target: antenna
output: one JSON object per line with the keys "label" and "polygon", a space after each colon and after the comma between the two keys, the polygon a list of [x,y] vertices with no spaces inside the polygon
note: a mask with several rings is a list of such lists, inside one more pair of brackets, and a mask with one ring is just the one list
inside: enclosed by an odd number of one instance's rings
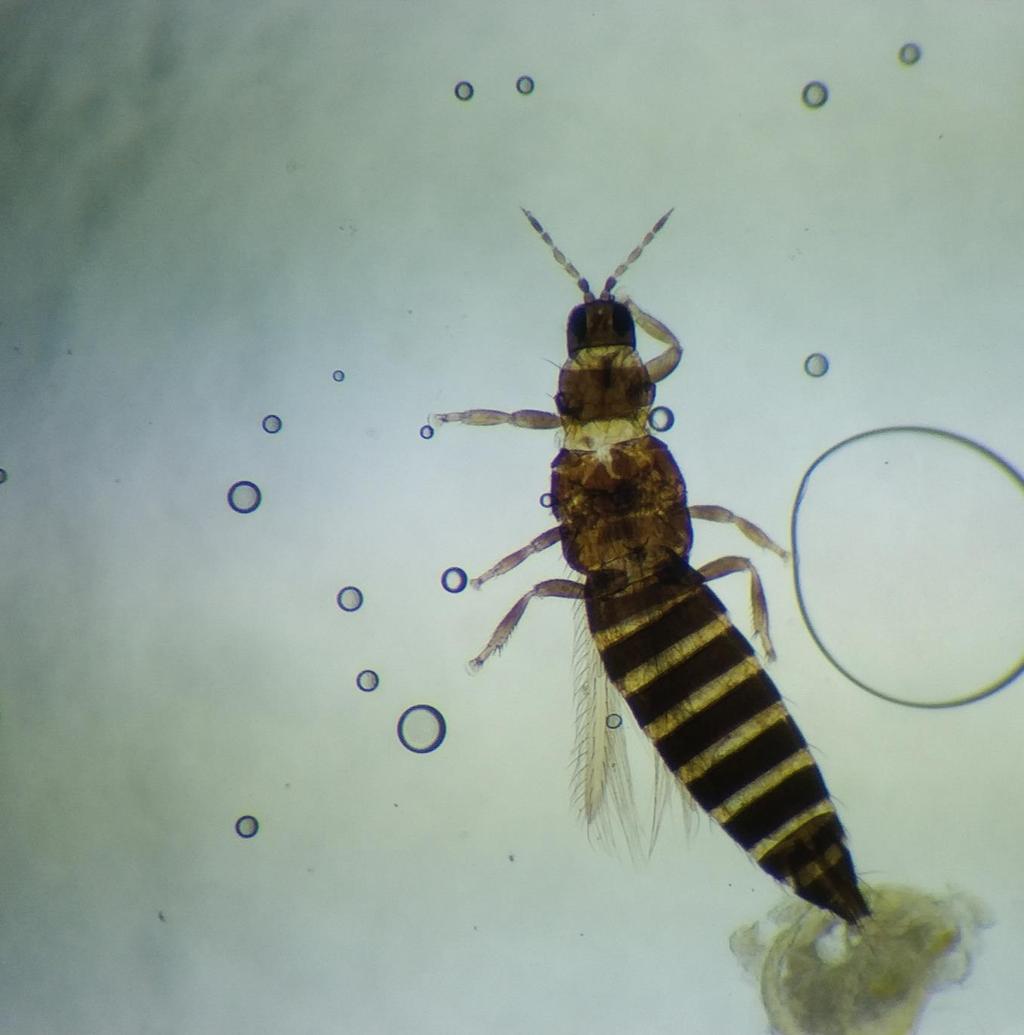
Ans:
{"label": "antenna", "polygon": [[[584,302],[591,302],[595,300],[587,281],[554,243],[550,235],[529,210],[521,209],[535,231],[540,235],[542,239],[551,249],[556,261],[576,282],[584,297]],[[654,235],[649,233],[648,238]],[[661,222],[664,223],[665,216]]]}
{"label": "antenna", "polygon": [[[632,264],[639,258],[643,251],[652,241],[656,235],[664,226],[674,210],[673,207],[660,218],[642,240],[608,278],[601,293],[600,298],[606,300],[611,298],[611,291],[619,279]],[[539,227],[539,223],[534,225]]]}

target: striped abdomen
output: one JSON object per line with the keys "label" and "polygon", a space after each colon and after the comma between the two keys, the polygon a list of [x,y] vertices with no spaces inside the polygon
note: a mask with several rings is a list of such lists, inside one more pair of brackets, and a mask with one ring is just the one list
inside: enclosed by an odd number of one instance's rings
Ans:
{"label": "striped abdomen", "polygon": [[800,732],[746,639],[733,626],[723,605],[690,566],[681,560],[626,588],[600,590],[599,579],[589,580],[586,603],[590,627],[607,671],[670,770],[681,779],[694,799],[772,876],[789,884],[800,897],[852,923],[867,914],[841,825],[820,772]]}

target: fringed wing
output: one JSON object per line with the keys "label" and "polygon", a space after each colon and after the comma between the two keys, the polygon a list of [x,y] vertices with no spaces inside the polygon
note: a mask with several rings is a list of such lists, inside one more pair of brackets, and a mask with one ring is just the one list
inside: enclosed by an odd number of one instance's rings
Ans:
{"label": "fringed wing", "polygon": [[[687,804],[687,821],[693,813],[692,803],[680,782],[666,770],[647,740],[636,727],[635,720],[606,673],[587,626],[583,604],[576,607],[574,654],[574,690],[576,717],[576,739],[573,759],[572,796],[591,840],[613,851],[624,845],[630,857],[639,860],[651,855],[669,800],[680,796]],[[629,754],[638,752],[642,778],[639,792],[634,786]],[[642,797],[652,799],[646,810],[638,809],[637,800]]]}

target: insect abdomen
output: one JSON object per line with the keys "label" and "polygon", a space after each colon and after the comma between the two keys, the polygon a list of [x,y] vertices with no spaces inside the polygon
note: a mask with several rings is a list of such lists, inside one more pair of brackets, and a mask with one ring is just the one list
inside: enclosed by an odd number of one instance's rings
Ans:
{"label": "insect abdomen", "polygon": [[692,796],[770,875],[789,884],[802,898],[851,922],[867,914],[840,823],[819,770],[801,734],[749,643],[733,626],[723,604],[686,562],[682,559],[625,588],[606,591],[589,584],[586,600],[589,624],[608,673],[670,770],[683,782]]}

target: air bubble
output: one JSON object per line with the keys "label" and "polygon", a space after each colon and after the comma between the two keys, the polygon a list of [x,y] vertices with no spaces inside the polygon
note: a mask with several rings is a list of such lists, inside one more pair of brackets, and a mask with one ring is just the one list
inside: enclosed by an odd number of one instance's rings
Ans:
{"label": "air bubble", "polygon": [[533,78],[527,75],[521,75],[516,81],[516,90],[522,95],[529,95],[534,91],[535,85]]}
{"label": "air bubble", "polygon": [[830,366],[828,358],[823,353],[814,353],[807,356],[804,363],[804,370],[810,376],[816,378],[824,376],[828,371]]}
{"label": "air bubble", "polygon": [[419,428],[419,435],[422,439],[427,440],[431,439],[435,433],[434,428],[427,424],[425,424]]}
{"label": "air bubble", "polygon": [[801,94],[803,102],[807,107],[814,109],[820,108],[827,102],[829,94],[827,86],[823,83],[819,81],[811,81],[806,84],[803,89]]}
{"label": "air bubble", "polygon": [[446,722],[440,711],[432,706],[421,704],[406,709],[399,718],[396,729],[399,741],[409,751],[422,754],[429,753],[437,749],[446,737]]}
{"label": "air bubble", "polygon": [[658,406],[651,409],[648,418],[648,423],[652,430],[659,433],[665,432],[671,429],[674,425],[675,419],[673,411],[669,408],[664,406]]}
{"label": "air bubble", "polygon": [[539,498],[540,505],[547,509],[552,509],[554,500],[551,492],[544,492]]}
{"label": "air bubble", "polygon": [[448,592],[454,594],[461,593],[466,587],[468,583],[468,576],[464,569],[454,566],[446,569],[441,576],[441,585]]}
{"label": "air bubble", "polygon": [[362,605],[364,601],[364,597],[362,591],[354,586],[347,586],[339,590],[336,598],[339,608],[346,612],[353,612],[358,610]]}
{"label": "air bubble", "polygon": [[256,510],[261,502],[261,492],[258,486],[251,481],[243,480],[235,483],[228,489],[227,498],[230,507],[236,512],[242,514],[249,514]]}
{"label": "air bubble", "polygon": [[466,81],[459,81],[454,88],[454,95],[461,101],[468,101],[474,96],[474,88],[470,82]]}
{"label": "air bubble", "polygon": [[340,369],[335,369],[332,373],[332,377],[335,382],[340,383],[344,381],[346,376],[344,371]]}
{"label": "air bubble", "polygon": [[606,727],[613,730],[621,727],[623,720],[621,715],[617,713],[609,713],[606,719]]}
{"label": "air bubble", "polygon": [[7,474],[6,469],[0,468],[0,484],[4,483],[7,479]]}
{"label": "air bubble", "polygon": [[235,830],[239,837],[246,839],[254,837],[259,829],[259,822],[253,815],[243,815],[237,819],[235,826]]}
{"label": "air bubble", "polygon": [[943,708],[974,702],[1007,686],[1023,671],[1024,615],[1020,607],[1020,574],[1024,567],[1024,476],[989,449],[966,437],[932,427],[901,426],[869,430],[838,443],[817,458],[803,476],[792,513],[791,536],[794,546],[794,577],[799,606],[809,632],[826,658],[856,686],[892,703],[921,708]]}
{"label": "air bubble", "polygon": [[276,434],[282,429],[282,419],[278,416],[273,414],[269,414],[263,418],[262,425],[263,430],[269,434]]}
{"label": "air bubble", "polygon": [[371,692],[377,689],[379,685],[379,676],[375,671],[367,669],[359,672],[356,678],[356,685],[358,689],[364,692]]}
{"label": "air bubble", "polygon": [[899,50],[898,55],[900,62],[907,66],[916,64],[920,59],[922,55],[922,51],[920,46],[913,42],[907,42]]}

